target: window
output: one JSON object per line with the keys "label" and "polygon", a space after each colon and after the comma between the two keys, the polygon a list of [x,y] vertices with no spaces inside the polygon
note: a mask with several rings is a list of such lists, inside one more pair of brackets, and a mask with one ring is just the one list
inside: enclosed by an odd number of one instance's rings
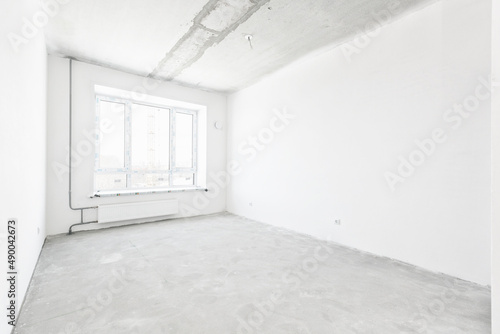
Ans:
{"label": "window", "polygon": [[198,176],[199,171],[197,162],[198,142],[198,111],[155,103],[134,100],[129,98],[120,98],[96,94],[96,123],[99,130],[96,139],[96,148],[94,178],[94,190],[96,194],[153,189],[187,189],[199,187]]}

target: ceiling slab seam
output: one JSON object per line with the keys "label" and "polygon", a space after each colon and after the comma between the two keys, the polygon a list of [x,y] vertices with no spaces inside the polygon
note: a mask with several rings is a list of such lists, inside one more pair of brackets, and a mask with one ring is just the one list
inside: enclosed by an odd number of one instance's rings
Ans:
{"label": "ceiling slab seam", "polygon": [[[221,42],[228,35],[232,32],[240,25],[246,21],[264,5],[271,0],[210,0],[197,15],[193,20],[193,24],[186,33],[174,46],[158,64],[156,67],[148,76],[149,77],[161,80],[171,81],[185,69],[190,67],[194,63],[203,56],[206,50]],[[228,21],[225,25],[220,23],[225,17]]]}

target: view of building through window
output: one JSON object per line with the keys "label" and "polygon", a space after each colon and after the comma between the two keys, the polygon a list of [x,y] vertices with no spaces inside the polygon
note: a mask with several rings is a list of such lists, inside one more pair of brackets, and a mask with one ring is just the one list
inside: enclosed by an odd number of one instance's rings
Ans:
{"label": "view of building through window", "polygon": [[104,191],[136,189],[194,187],[196,178],[196,146],[197,112],[165,106],[153,105],[138,103],[134,101],[103,96],[97,96],[97,125],[103,127],[105,123],[107,131],[98,135],[96,142],[95,180],[94,185],[95,192]]}

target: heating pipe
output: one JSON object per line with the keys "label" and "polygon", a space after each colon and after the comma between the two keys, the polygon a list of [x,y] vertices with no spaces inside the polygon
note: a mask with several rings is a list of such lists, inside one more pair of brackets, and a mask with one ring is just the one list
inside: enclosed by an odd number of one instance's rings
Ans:
{"label": "heating pipe", "polygon": [[80,211],[80,223],[77,223],[70,226],[68,234],[71,235],[72,233],[72,228],[76,226],[97,223],[97,221],[85,222],[83,216],[83,211],[89,209],[97,209],[97,207],[85,207],[77,208],[73,207],[72,202],[72,64],[73,58],[69,58],[69,163],[68,168],[69,166],[69,206],[71,210]]}

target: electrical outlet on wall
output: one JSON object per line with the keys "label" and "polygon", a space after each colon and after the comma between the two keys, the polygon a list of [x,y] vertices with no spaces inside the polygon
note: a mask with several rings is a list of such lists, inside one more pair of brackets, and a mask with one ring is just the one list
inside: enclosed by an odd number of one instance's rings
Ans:
{"label": "electrical outlet on wall", "polygon": [[341,219],[335,219],[334,221],[335,225],[341,225]]}

